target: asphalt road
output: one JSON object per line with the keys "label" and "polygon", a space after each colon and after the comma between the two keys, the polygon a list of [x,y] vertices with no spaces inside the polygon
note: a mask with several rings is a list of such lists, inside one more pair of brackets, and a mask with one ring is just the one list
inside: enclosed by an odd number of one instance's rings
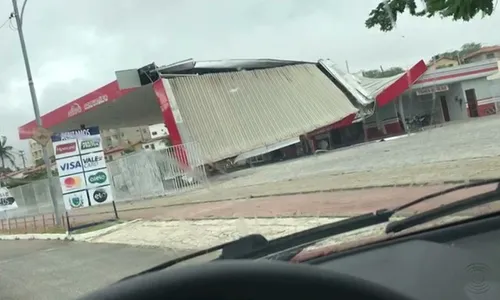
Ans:
{"label": "asphalt road", "polygon": [[59,241],[0,241],[0,300],[35,300],[74,299],[89,292],[112,283],[122,278],[148,268],[177,256],[185,254],[168,250],[155,248],[144,248],[113,244],[94,244]]}

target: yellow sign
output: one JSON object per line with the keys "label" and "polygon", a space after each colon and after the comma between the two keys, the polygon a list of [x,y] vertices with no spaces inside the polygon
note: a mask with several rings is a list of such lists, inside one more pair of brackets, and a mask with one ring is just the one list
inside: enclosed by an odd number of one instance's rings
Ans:
{"label": "yellow sign", "polygon": [[52,133],[50,130],[44,128],[39,126],[39,127],[36,128],[31,138],[43,146],[46,146],[51,139]]}

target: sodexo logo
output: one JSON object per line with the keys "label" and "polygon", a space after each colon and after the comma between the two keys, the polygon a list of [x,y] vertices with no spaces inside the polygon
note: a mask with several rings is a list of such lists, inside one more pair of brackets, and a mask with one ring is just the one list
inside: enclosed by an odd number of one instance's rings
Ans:
{"label": "sodexo logo", "polygon": [[94,191],[93,195],[93,199],[98,203],[102,203],[106,201],[108,197],[108,196],[107,192],[103,189],[98,189]]}
{"label": "sodexo logo", "polygon": [[88,181],[89,179],[89,183],[94,184],[101,184],[105,182],[106,182],[107,178],[106,174],[103,172],[98,172],[93,175],[89,176]]}
{"label": "sodexo logo", "polygon": [[72,161],[66,162],[60,165],[61,170],[67,172],[65,171],[70,171],[75,169],[79,169],[82,168],[82,165],[80,161],[78,160],[74,160],[76,161]]}
{"label": "sodexo logo", "polygon": [[80,144],[81,151],[82,150],[87,150],[95,148],[98,148],[100,145],[100,140],[98,139],[90,139],[88,140],[82,140]]}

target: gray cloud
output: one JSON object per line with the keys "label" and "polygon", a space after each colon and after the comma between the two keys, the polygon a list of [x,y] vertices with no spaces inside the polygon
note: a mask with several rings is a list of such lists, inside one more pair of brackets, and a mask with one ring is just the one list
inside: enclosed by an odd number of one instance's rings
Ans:
{"label": "gray cloud", "polygon": [[[459,47],[463,43],[473,41],[494,44],[498,42],[491,34],[491,29],[500,26],[500,19],[496,13],[492,18],[465,23],[454,23],[447,20],[404,17],[400,18],[397,30],[388,34],[364,28],[364,21],[372,7],[377,4],[379,0],[333,1],[320,0],[308,2],[296,0],[282,1],[247,0],[178,1],[168,0],[116,0],[98,1],[28,0],[24,24],[27,45],[42,112],[46,112],[74,99],[114,79],[114,70],[135,67],[154,61],[164,64],[191,57],[198,59],[242,58],[263,57],[314,60],[321,58],[330,58],[343,66],[347,59],[352,70],[375,68],[381,66],[409,66],[422,58],[426,59],[436,53]],[[0,113],[0,134],[7,135],[12,145],[26,150],[28,144],[17,140],[17,127],[34,118],[17,33],[5,26],[0,31],[0,98],[3,103]],[[8,0],[0,2],[0,25],[12,10]]]}

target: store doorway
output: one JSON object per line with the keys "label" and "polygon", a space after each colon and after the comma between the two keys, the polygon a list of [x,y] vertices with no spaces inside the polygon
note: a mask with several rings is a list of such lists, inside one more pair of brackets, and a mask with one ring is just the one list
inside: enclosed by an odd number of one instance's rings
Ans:
{"label": "store doorway", "polygon": [[444,96],[440,96],[441,108],[442,108],[443,116],[445,122],[449,122],[450,120],[450,116],[448,107],[447,103],[446,96],[442,95]]}
{"label": "store doorway", "polygon": [[475,89],[467,89],[469,90],[465,90],[465,93],[468,106],[469,114],[470,117],[474,118],[479,116],[478,109],[477,99],[475,91]]}

